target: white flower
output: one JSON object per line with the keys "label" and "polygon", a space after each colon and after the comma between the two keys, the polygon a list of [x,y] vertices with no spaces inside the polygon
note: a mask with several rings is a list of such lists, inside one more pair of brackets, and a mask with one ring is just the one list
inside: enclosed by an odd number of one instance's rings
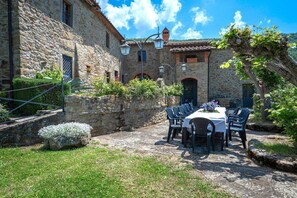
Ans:
{"label": "white flower", "polygon": [[89,135],[92,128],[90,125],[83,123],[77,123],[73,122],[71,123],[65,123],[56,125],[52,125],[45,127],[41,128],[38,133],[38,135],[45,139],[50,139],[59,136],[67,137],[71,138],[75,138]]}

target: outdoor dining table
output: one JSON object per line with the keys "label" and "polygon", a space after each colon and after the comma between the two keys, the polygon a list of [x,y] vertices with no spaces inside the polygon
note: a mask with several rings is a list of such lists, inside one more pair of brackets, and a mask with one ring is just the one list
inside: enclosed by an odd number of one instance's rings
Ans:
{"label": "outdoor dining table", "polygon": [[189,137],[188,130],[190,133],[191,129],[190,120],[194,118],[199,118],[197,117],[206,118],[210,120],[214,123],[215,127],[215,131],[219,133],[224,133],[222,134],[226,141],[226,145],[228,145],[228,138],[226,138],[226,116],[225,111],[226,113],[226,108],[224,107],[216,107],[214,112],[207,112],[202,109],[200,109],[191,114],[183,119],[182,128],[183,128],[182,133],[182,143],[185,144]]}

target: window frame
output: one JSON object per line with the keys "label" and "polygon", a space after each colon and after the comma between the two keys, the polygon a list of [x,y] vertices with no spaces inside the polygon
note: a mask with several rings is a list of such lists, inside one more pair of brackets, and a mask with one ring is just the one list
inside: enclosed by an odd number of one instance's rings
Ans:
{"label": "window frame", "polygon": [[106,83],[110,83],[111,81],[111,72],[107,71],[105,71]]}
{"label": "window frame", "polygon": [[[62,22],[70,27],[73,27],[73,4],[72,0],[61,0],[61,20]],[[68,12],[69,12],[68,15],[65,11],[65,10],[68,6],[69,7]]]}
{"label": "window frame", "polygon": [[74,75],[74,69],[73,64],[74,62],[73,57],[66,54],[62,54],[62,68],[63,76],[65,74],[64,71],[65,71],[64,68],[64,57],[66,58],[70,58],[68,59],[71,60],[71,74],[70,79],[73,79]]}
{"label": "window frame", "polygon": [[[142,59],[143,57],[143,62],[147,62],[147,55],[146,50],[142,50],[143,54],[142,52],[143,56]],[[138,50],[137,54],[137,58],[138,62],[141,62],[141,50]]]}
{"label": "window frame", "polygon": [[106,30],[105,43],[107,48],[110,49],[110,36],[108,32]]}

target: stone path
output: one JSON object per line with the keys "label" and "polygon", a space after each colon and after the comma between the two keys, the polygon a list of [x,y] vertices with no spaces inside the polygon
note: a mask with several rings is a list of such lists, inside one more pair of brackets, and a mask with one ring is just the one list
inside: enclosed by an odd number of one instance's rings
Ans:
{"label": "stone path", "polygon": [[[180,137],[170,143],[166,143],[166,138],[168,127],[167,121],[159,124],[137,129],[131,132],[119,132],[102,136],[94,137],[92,141],[113,149],[124,149],[128,152],[149,155],[168,157],[177,160],[181,163],[191,163],[202,176],[216,185],[236,196],[241,197],[259,197],[263,198],[270,197],[297,197],[297,175],[291,173],[281,172],[270,168],[257,165],[247,157],[240,143],[239,139],[234,138],[231,146],[223,151],[212,151],[209,155],[205,152],[197,149],[197,153],[192,153],[190,148],[185,148],[181,143]],[[248,131],[248,140],[253,139],[251,138],[260,140],[266,138],[268,134],[274,136],[276,135],[264,132],[258,132]]]}

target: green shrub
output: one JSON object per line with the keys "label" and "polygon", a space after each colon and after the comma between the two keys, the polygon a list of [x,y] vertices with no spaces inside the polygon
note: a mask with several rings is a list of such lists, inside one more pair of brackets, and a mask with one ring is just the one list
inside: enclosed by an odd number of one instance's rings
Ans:
{"label": "green shrub", "polygon": [[61,69],[56,67],[53,67],[53,69],[45,69],[44,71],[38,72],[36,74],[36,79],[42,79],[47,78],[55,80],[61,80],[63,75],[63,73]]}
{"label": "green shrub", "polygon": [[295,142],[297,142],[297,87],[289,86],[288,87],[281,89],[276,90],[271,93],[272,104],[272,108],[270,110],[270,117],[276,125],[283,128],[285,133],[287,134],[294,139]]}
{"label": "green shrub", "polygon": [[163,92],[165,96],[181,96],[183,93],[183,85],[180,83],[176,84],[170,85],[169,86],[165,86]]}
{"label": "green shrub", "polygon": [[95,89],[96,93],[95,92],[96,96],[111,95],[115,95],[120,97],[125,96],[126,96],[128,92],[127,87],[125,87],[122,83],[117,81],[113,81],[109,83],[106,83],[104,79],[99,79],[95,81],[94,81],[93,85]]}
{"label": "green shrub", "polygon": [[144,98],[154,98],[161,95],[162,93],[161,89],[156,81],[146,79],[141,81],[139,79],[135,79],[130,81],[129,81],[128,85],[129,95],[133,98],[143,97]]}
{"label": "green shrub", "polygon": [[[60,106],[62,105],[61,88],[61,81],[45,79],[36,79],[18,78],[14,78],[13,83],[14,89],[20,89],[32,87],[36,87],[36,88],[28,89],[22,91],[18,91],[14,92],[14,99],[25,100],[27,101],[31,99],[46,90],[56,85],[60,85],[47,93],[33,100],[32,102],[36,102],[55,105]],[[22,115],[30,115],[35,114],[38,110],[47,109],[51,109],[52,107],[45,106],[32,104],[26,104],[16,112]],[[65,95],[71,94],[70,93],[70,85],[68,84],[64,84]],[[24,103],[16,102],[14,103],[18,106],[22,104]],[[40,87],[35,86],[45,85]]]}
{"label": "green shrub", "polygon": [[0,123],[5,122],[9,120],[9,116],[8,112],[1,103],[0,105]]}

